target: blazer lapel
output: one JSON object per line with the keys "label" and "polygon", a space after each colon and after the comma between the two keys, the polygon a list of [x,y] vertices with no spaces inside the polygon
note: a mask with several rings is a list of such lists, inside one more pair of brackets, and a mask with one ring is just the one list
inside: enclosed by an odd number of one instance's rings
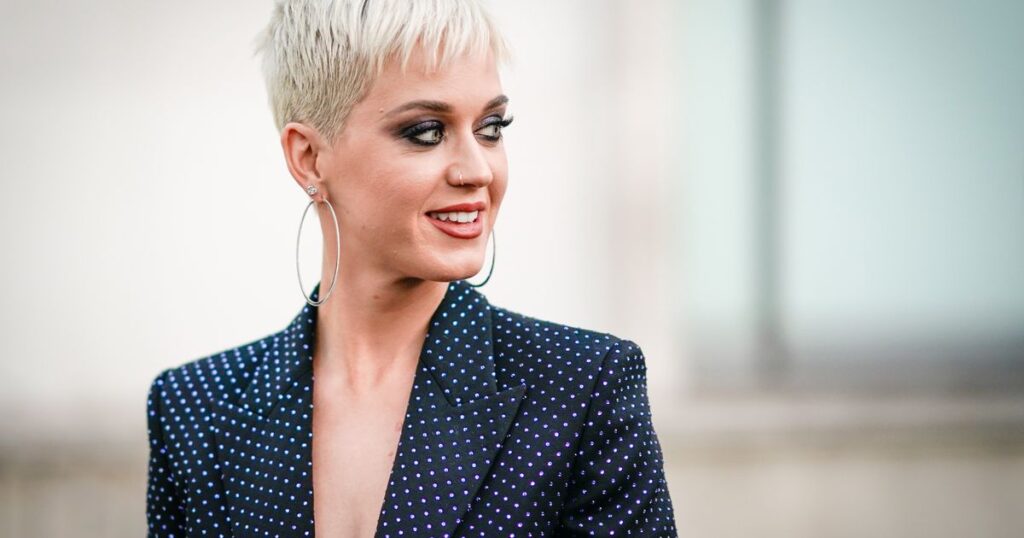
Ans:
{"label": "blazer lapel", "polygon": [[[495,372],[490,307],[485,297],[463,280],[450,282],[445,296],[431,317],[417,368],[397,450],[378,521],[376,535],[452,535],[488,473],[519,408],[527,385],[498,386]],[[221,400],[214,402],[214,427],[218,462],[234,534],[238,536],[270,534],[313,536],[312,446],[312,360],[317,308],[306,304],[286,329],[272,336],[245,391],[235,401]],[[311,295],[318,299],[319,283]]]}

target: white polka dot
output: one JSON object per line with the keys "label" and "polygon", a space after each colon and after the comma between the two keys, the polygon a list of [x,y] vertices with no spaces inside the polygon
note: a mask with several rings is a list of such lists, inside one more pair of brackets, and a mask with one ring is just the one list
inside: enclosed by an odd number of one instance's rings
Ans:
{"label": "white polka dot", "polygon": [[[674,515],[664,475],[662,451],[651,421],[644,354],[637,343],[608,334],[537,319],[489,304],[483,294],[462,280],[450,282],[444,298],[432,316],[413,383],[398,450],[379,517],[377,536],[544,536],[555,534],[677,536]],[[284,330],[255,341],[163,371],[151,384],[148,402],[150,452],[147,515],[150,536],[313,536],[312,445],[312,350],[317,308],[305,305]]]}

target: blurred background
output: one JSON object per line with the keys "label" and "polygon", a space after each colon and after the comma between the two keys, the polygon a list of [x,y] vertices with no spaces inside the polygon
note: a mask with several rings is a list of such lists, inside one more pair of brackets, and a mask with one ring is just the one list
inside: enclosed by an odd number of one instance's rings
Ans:
{"label": "blurred background", "polygon": [[[496,234],[501,236],[497,268],[483,291],[494,304],[535,316],[630,337],[645,350],[654,422],[663,448],[680,537],[1024,537],[1024,55],[1024,3],[1017,0],[492,0],[487,2],[515,50],[515,63],[502,76],[516,122],[505,132],[511,181]],[[0,352],[0,536],[143,536],[147,450],[145,408],[148,384],[159,371],[282,330],[302,306],[294,270],[294,238],[306,199],[285,168],[252,42],[270,15],[271,0],[200,2],[0,0],[0,202],[4,336]],[[309,249],[302,265],[314,279],[319,253]]]}

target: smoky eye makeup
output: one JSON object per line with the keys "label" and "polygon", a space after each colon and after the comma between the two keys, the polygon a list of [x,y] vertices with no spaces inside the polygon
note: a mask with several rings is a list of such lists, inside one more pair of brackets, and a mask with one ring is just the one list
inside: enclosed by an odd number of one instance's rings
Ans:
{"label": "smoky eye makeup", "polygon": [[[445,124],[437,120],[425,120],[402,125],[395,130],[394,135],[398,138],[406,140],[413,144],[421,146],[433,146],[439,144],[444,139]],[[510,125],[515,117],[511,116],[503,118],[499,115],[493,115],[486,118],[482,124],[476,129],[475,133],[480,133],[483,138],[491,142],[496,142],[502,139],[502,130]]]}
{"label": "smoky eye makeup", "polygon": [[434,120],[428,120],[412,124],[412,125],[400,127],[395,135],[399,138],[405,139],[417,145],[430,146],[435,145],[440,142],[443,137],[444,123]]}
{"label": "smoky eye makeup", "polygon": [[512,123],[514,116],[510,115],[506,118],[503,118],[499,116],[492,116],[487,119],[491,120],[484,123],[479,130],[492,129],[497,133],[493,135],[483,135],[488,139],[492,141],[496,141],[501,139],[503,129],[507,127]]}

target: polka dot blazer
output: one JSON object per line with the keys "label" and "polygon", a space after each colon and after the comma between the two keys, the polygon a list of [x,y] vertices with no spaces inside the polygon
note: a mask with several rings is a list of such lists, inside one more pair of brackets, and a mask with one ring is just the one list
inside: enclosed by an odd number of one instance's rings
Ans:
{"label": "polka dot blazer", "polygon": [[[376,530],[376,537],[523,536],[676,536],[674,515],[664,473],[661,448],[650,417],[644,354],[636,343],[607,334],[536,319],[489,304],[484,295],[464,281],[452,281],[429,323]],[[150,537],[305,537],[314,535],[312,472],[312,354],[317,308],[306,305],[284,330],[255,341],[163,371],[153,381],[148,396],[149,458],[146,512]]]}

